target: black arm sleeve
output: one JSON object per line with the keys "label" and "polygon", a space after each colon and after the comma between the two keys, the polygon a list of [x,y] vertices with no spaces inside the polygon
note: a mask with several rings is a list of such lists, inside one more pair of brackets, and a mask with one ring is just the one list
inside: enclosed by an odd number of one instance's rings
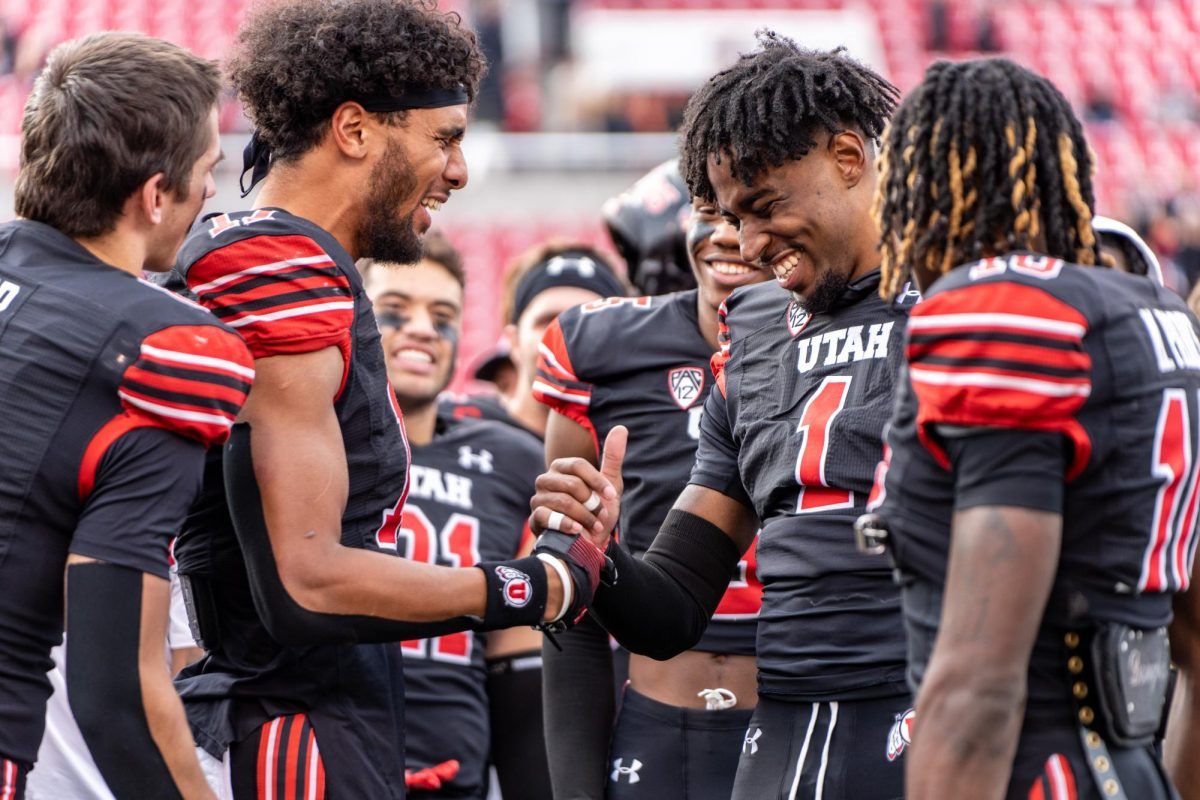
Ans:
{"label": "black arm sleeve", "polygon": [[491,760],[496,769],[502,796],[532,800],[553,800],[547,762],[547,744],[544,731],[542,693],[543,673],[541,652],[534,650],[507,656],[488,662],[487,686],[491,736]]}
{"label": "black arm sleeve", "polygon": [[269,539],[254,471],[250,446],[250,427],[245,424],[237,424],[224,450],[224,483],[237,538],[244,557],[255,607],[268,631],[279,643],[287,645],[387,642],[428,638],[478,627],[480,620],[465,616],[432,623],[406,622],[362,615],[331,614],[309,611],[295,601],[287,591],[279,574]]}
{"label": "black arm sleeve", "polygon": [[546,748],[554,797],[563,800],[603,800],[605,793],[608,753],[615,715],[615,700],[613,690],[613,656],[607,634],[589,615],[575,627],[556,636],[562,648],[561,652],[546,641],[543,646],[544,675],[543,686]]}
{"label": "black arm sleeve", "polygon": [[601,586],[594,599],[593,612],[599,622],[628,650],[660,660],[666,660],[693,647],[700,639],[736,571],[741,554],[736,545],[721,529],[696,515],[672,508],[651,546],[641,560],[635,558],[619,546],[610,546],[608,552],[618,570],[615,586]]}
{"label": "black arm sleeve", "polygon": [[105,563],[72,564],[67,577],[67,625],[66,672],[68,699],[75,719],[98,768],[116,798],[177,798],[182,797],[150,732],[141,689],[139,659],[142,601],[142,571]]}

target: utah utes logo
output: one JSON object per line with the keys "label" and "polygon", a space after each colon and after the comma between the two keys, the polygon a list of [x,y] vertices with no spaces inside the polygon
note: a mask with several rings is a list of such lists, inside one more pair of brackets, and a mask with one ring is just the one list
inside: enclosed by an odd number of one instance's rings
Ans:
{"label": "utah utes logo", "polygon": [[915,717],[914,709],[910,709],[898,716],[889,733],[886,753],[888,761],[893,761],[900,756],[912,741],[912,728]]}
{"label": "utah utes logo", "polygon": [[794,337],[804,330],[811,318],[807,311],[799,304],[793,300],[789,304],[787,314],[787,322],[790,335]]}
{"label": "utah utes logo", "polygon": [[696,403],[700,396],[704,385],[704,371],[697,367],[681,367],[669,371],[669,386],[673,399],[682,410],[686,410]]}
{"label": "utah utes logo", "polygon": [[503,580],[502,593],[505,604],[514,608],[521,608],[528,604],[532,597],[532,586],[528,575],[516,569],[502,565],[496,567],[495,571],[498,577]]}

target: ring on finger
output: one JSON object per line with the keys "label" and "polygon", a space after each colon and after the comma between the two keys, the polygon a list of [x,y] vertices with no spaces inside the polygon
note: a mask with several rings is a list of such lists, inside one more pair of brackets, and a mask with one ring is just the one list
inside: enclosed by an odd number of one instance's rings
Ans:
{"label": "ring on finger", "polygon": [[558,511],[551,511],[547,520],[547,528],[556,531],[562,531],[565,520],[565,517],[563,513]]}
{"label": "ring on finger", "polygon": [[589,498],[583,505],[586,510],[593,513],[601,505],[601,501],[599,497],[595,492],[591,492]]}

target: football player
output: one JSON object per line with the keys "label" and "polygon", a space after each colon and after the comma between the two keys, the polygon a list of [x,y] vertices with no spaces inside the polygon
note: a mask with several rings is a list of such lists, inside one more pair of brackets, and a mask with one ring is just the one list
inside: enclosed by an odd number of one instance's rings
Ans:
{"label": "football player", "polygon": [[[541,443],[535,437],[506,424],[438,415],[437,398],[453,377],[462,319],[465,278],[460,255],[437,233],[426,235],[423,258],[416,266],[399,269],[367,261],[358,262],[380,327],[390,381],[402,410],[412,454],[412,478],[396,545],[405,558],[458,567],[512,558],[528,546],[528,500],[543,463]],[[480,636],[468,631],[403,642],[406,734],[409,797],[484,798],[488,791],[488,760],[494,761],[505,796],[550,800],[541,714],[540,634],[525,626]],[[494,706],[507,712],[489,741],[489,710]],[[499,736],[513,741],[492,747]]]}
{"label": "football player", "polygon": [[[771,279],[768,269],[741,261],[736,230],[719,216],[713,204],[697,200],[688,221],[686,240],[696,289],[666,295],[596,301],[565,312],[548,328],[542,342],[535,396],[551,408],[546,440],[546,461],[573,456],[598,464],[598,445],[617,424],[632,432],[623,472],[626,483],[619,524],[621,543],[637,556],[646,551],[680,491],[687,485],[700,433],[700,415],[714,382],[709,360],[717,349],[717,309],[735,288]],[[591,619],[560,638],[562,647],[545,646],[548,742],[557,796],[604,798],[606,782],[609,797],[729,798],[744,733],[756,698],[754,651],[756,617],[762,597],[750,548],[703,638],[691,649],[663,663],[639,654],[629,657],[629,680],[615,724],[612,697],[603,689],[613,683],[613,664],[607,634]],[[659,198],[682,181],[674,162],[639,181],[643,194]],[[626,202],[625,224],[635,227]]]}
{"label": "football player", "polygon": [[[1200,327],[1180,299],[1157,282],[1103,267],[1093,219],[1092,153],[1067,100],[1049,81],[1005,59],[935,64],[899,109],[886,138],[878,206],[886,296],[895,296],[911,277],[926,294],[909,321],[907,371],[890,429],[882,509],[902,584],[912,684],[918,691],[915,734],[907,768],[908,798],[1173,798],[1154,746],[1164,712],[1172,651],[1193,704],[1178,718],[1180,770],[1195,798],[1200,732],[1194,704],[1199,595],[1186,591],[1192,578],[1200,484]],[[1177,615],[1168,646],[1173,598]]]}
{"label": "football player", "polygon": [[353,261],[360,256],[401,263],[417,261],[431,214],[468,180],[460,144],[483,63],[471,34],[431,4],[392,0],[321,3],[293,0],[260,6],[243,23],[228,70],[256,130],[246,154],[253,181],[266,178],[252,210],[210,216],[194,230],[180,254],[179,267],[192,294],[247,341],[260,377],[222,458],[210,460],[203,491],[177,543],[176,554],[207,654],[178,680],[206,768],[237,797],[255,797],[264,785],[275,798],[400,797],[404,792],[400,640],[478,627],[488,629],[577,619],[603,564],[600,554],[577,548],[596,569],[582,572],[551,555],[449,568],[396,557],[409,481],[407,441],[386,370],[379,332]]}
{"label": "football player", "polygon": [[902,795],[902,731],[912,703],[904,681],[904,643],[898,595],[886,557],[856,552],[851,526],[867,501],[901,357],[906,305],[879,299],[878,235],[869,212],[878,172],[874,147],[895,104],[896,88],[840,51],[812,52],[770,32],[761,35],[760,48],[709,80],[689,101],[682,137],[682,170],[694,197],[709,200],[738,228],[742,261],[770,269],[776,281],[735,290],[719,316],[723,347],[712,362],[716,382],[700,421],[700,441],[691,477],[642,560],[605,540],[618,516],[626,430],[617,426],[607,441],[599,471],[585,459],[559,459],[538,481],[534,526],[587,534],[616,561],[618,580],[597,594],[593,614],[629,650],[664,660],[696,645],[759,527],[758,574],[764,588],[757,638],[758,702],[746,732],[732,795],[739,800],[778,798],[883,799]]}
{"label": "football player", "polygon": [[472,416],[501,421],[520,428],[544,438],[549,411],[534,395],[539,346],[546,329],[560,313],[572,307],[602,298],[626,295],[626,287],[617,276],[609,256],[587,244],[568,241],[553,241],[531,247],[513,259],[506,271],[503,314],[506,324],[502,335],[508,346],[508,355],[517,370],[512,393],[506,397],[445,397],[443,407],[459,417]]}
{"label": "football player", "polygon": [[225,441],[253,380],[252,360],[241,338],[202,309],[140,279],[144,271],[169,271],[179,246],[214,187],[212,171],[220,156],[217,122],[219,79],[215,65],[166,42],[138,35],[109,33],[66,43],[52,52],[26,106],[14,208],[21,219],[0,226],[0,414],[5,422],[0,467],[0,798],[20,798],[43,736],[52,648],[61,641],[65,623],[70,632],[64,686],[87,750],[115,795],[121,798],[210,798],[164,657],[169,602],[168,547],[199,487],[206,447]]}

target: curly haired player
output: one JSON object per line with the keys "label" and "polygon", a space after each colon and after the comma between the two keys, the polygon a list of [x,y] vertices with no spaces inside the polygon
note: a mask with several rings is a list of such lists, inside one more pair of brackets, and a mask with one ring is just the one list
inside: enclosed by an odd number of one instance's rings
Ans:
{"label": "curly haired player", "polygon": [[275,798],[403,797],[403,715],[399,641],[471,628],[490,629],[576,619],[589,601],[602,558],[583,549],[584,571],[548,554],[454,569],[398,558],[410,460],[401,417],[388,378],[377,324],[353,261],[361,256],[406,264],[416,260],[434,211],[468,180],[460,144],[483,65],[472,35],[431,3],[396,0],[296,0],[264,5],[249,16],[240,32],[230,66],[233,84],[257,129],[246,155],[253,181],[264,180],[253,209],[206,217],[181,250],[178,267],[197,300],[246,339],[260,377],[222,457],[210,460],[203,493],[180,537],[175,552],[208,656],[183,672],[178,682],[206,765],[236,798],[255,797],[263,786]]}
{"label": "curly haired player", "polygon": [[1092,154],[1069,104],[1049,81],[1005,59],[935,64],[900,107],[886,137],[878,198],[885,295],[894,296],[911,277],[926,295],[910,316],[906,367],[878,486],[881,517],[863,519],[864,532],[885,527],[901,579],[911,685],[918,691],[914,739],[906,772],[908,798],[1173,798],[1154,745],[1163,723],[1172,655],[1188,690],[1171,734],[1177,776],[1186,797],[1198,797],[1195,694],[1200,610],[1195,591],[1183,595],[1193,575],[1200,482],[1200,338],[1196,320],[1177,297],[1153,280],[1102,267],[1093,219]]}

